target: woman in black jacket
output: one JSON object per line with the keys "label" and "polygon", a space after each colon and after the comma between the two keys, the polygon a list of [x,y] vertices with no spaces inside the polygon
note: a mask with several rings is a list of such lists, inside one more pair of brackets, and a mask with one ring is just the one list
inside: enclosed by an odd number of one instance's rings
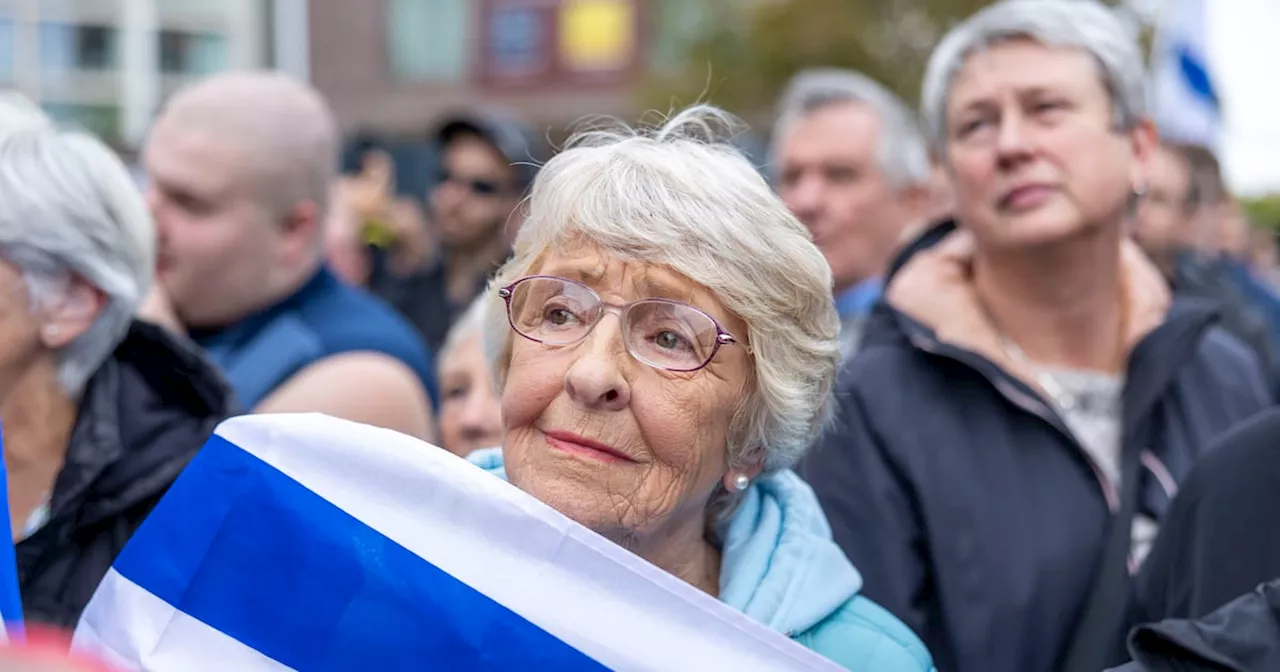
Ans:
{"label": "woman in black jacket", "polygon": [[154,277],[155,231],[141,195],[125,167],[105,145],[83,133],[58,130],[33,104],[13,94],[0,97],[0,408],[19,580],[27,621],[71,628],[119,551],[214,427],[230,410],[230,396],[220,376],[197,352],[153,326],[133,321],[133,316]]}

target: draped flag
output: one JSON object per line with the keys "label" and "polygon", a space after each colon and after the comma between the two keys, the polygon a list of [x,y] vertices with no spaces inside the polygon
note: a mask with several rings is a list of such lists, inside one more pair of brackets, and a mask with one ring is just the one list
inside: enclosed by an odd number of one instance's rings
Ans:
{"label": "draped flag", "polygon": [[[3,549],[0,553],[0,619],[4,626],[0,633],[0,641],[20,638],[23,628],[23,616],[21,599],[18,585],[14,544],[0,544]],[[0,501],[6,503],[5,515],[0,517],[5,538],[13,539],[12,530],[8,513],[7,474],[3,459],[3,433],[0,429]]]}
{"label": "draped flag", "polygon": [[244,416],[224,422],[127,545],[88,606],[75,634],[75,646],[129,670],[392,670],[411,669],[506,670],[836,670],[837,666],[579,525],[502,480],[442,450],[397,433],[314,414]]}
{"label": "draped flag", "polygon": [[1221,103],[1208,60],[1206,0],[1168,0],[1161,11],[1154,48],[1152,92],[1153,117],[1164,138],[1214,149],[1218,146],[1222,116]]}

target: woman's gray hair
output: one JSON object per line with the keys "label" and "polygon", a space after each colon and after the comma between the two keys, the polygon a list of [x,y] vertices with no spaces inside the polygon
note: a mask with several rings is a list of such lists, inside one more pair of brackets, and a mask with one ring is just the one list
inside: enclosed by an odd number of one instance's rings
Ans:
{"label": "woman's gray hair", "polygon": [[535,264],[558,247],[586,241],[612,257],[668,267],[710,290],[727,309],[744,320],[753,352],[751,381],[730,422],[727,450],[731,469],[760,462],[766,472],[791,467],[819,435],[831,414],[831,393],[839,359],[837,340],[839,323],[832,300],[832,272],[804,226],[796,220],[745,157],[725,140],[739,126],[733,116],[705,104],[687,109],[654,128],[635,130],[624,125],[576,133],[564,150],[541,168],[524,206],[526,218],[516,238],[513,257],[499,271],[490,288],[485,346],[496,375],[503,382],[510,356],[512,333],[497,289],[526,275]]}
{"label": "woman's gray hair", "polygon": [[55,305],[64,298],[73,275],[101,290],[108,299],[91,328],[60,352],[59,382],[68,393],[76,397],[92,374],[123,339],[135,312],[153,281],[156,232],[144,201],[128,170],[110,149],[87,133],[57,128],[39,108],[18,93],[0,92],[0,255],[19,267],[35,310]]}
{"label": "woman's gray hair", "polygon": [[436,355],[437,371],[448,361],[461,345],[482,333],[486,325],[485,317],[486,307],[489,303],[487,296],[481,295],[474,300],[467,309],[454,323],[450,328],[440,349]]}
{"label": "woman's gray hair", "polygon": [[1079,49],[1092,55],[1100,67],[1103,82],[1111,97],[1113,123],[1117,129],[1130,130],[1146,115],[1145,74],[1141,51],[1132,29],[1110,8],[1094,0],[1004,0],[978,12],[951,30],[936,47],[929,61],[923,81],[922,109],[930,139],[940,156],[945,156],[946,122],[946,105],[954,80],[968,58],[975,53],[1002,41],[1013,39],[1030,39],[1047,46]]}
{"label": "woman's gray hair", "polygon": [[773,157],[779,156],[777,149],[797,121],[827,106],[844,103],[857,103],[869,106],[881,120],[881,130],[877,152],[879,168],[893,186],[900,188],[927,184],[931,177],[931,167],[927,144],[920,130],[916,115],[899,97],[877,82],[857,72],[833,68],[819,68],[802,71],[790,81],[779,102],[778,118],[773,130]]}

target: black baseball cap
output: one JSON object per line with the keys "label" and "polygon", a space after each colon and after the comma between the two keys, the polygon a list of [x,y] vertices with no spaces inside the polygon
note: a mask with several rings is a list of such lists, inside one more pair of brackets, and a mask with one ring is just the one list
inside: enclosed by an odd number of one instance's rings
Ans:
{"label": "black baseball cap", "polygon": [[474,135],[483,139],[495,148],[513,166],[521,189],[527,188],[532,182],[544,158],[544,151],[532,128],[511,115],[499,111],[480,109],[455,113],[445,118],[436,131],[435,138],[440,147],[445,147],[459,135]]}

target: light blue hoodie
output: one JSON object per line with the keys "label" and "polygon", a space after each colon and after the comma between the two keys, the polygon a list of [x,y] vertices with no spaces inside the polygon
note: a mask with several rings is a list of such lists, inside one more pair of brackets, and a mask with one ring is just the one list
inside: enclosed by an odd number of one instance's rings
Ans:
{"label": "light blue hoodie", "polygon": [[[829,525],[811,488],[792,471],[783,471],[758,479],[749,487],[726,532],[722,556],[719,600],[854,672],[934,672],[934,668],[925,646],[906,626],[881,607],[859,595],[862,578],[833,540]],[[472,452],[471,462],[505,479],[500,448]]]}

